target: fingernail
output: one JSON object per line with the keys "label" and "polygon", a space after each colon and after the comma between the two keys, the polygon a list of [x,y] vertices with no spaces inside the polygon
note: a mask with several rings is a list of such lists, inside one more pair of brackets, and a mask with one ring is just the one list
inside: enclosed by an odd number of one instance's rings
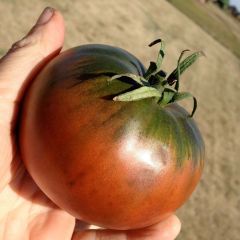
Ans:
{"label": "fingernail", "polygon": [[55,9],[51,7],[46,7],[41,14],[36,23],[36,25],[43,25],[50,21],[50,20],[52,17],[54,13]]}

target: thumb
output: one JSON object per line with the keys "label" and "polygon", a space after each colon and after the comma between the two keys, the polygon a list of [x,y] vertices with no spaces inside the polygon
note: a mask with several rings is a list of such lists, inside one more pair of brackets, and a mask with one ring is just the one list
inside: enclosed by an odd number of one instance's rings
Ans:
{"label": "thumb", "polygon": [[49,60],[59,53],[62,47],[64,38],[64,25],[63,18],[60,13],[52,8],[47,7],[42,13],[34,26],[24,38],[12,45],[11,49],[8,52],[0,61],[0,91],[1,99],[4,99],[8,102],[18,102],[21,96],[21,93],[29,82]]}

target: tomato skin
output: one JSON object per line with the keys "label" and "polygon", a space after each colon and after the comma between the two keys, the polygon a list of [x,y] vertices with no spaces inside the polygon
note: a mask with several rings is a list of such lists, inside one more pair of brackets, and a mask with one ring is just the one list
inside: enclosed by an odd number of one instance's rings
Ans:
{"label": "tomato skin", "polygon": [[204,145],[199,131],[194,121],[190,118],[185,110],[175,103],[162,108],[152,99],[148,99],[131,102],[113,102],[112,97],[122,91],[129,89],[132,85],[127,82],[117,81],[109,82],[109,75],[114,74],[131,73],[143,75],[145,69],[137,59],[125,51],[117,48],[103,45],[87,45],[69,50],[61,54],[48,64],[38,76],[33,83],[25,98],[22,114],[20,133],[20,146],[22,157],[29,172],[37,184],[51,200],[77,218],[106,228],[123,230],[145,227],[164,219],[182,205],[191,194],[199,180],[203,169]]}

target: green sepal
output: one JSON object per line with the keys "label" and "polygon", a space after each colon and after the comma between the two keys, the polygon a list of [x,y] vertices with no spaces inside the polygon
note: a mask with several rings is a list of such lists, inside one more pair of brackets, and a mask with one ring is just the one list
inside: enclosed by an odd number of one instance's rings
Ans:
{"label": "green sepal", "polygon": [[116,101],[132,101],[139,100],[152,97],[161,98],[162,92],[153,87],[144,86],[139,88],[138,88],[129,92],[125,93],[119,95],[114,97],[113,100]]}
{"label": "green sepal", "polygon": [[191,51],[187,49],[185,50],[183,50],[180,55],[178,60],[177,67],[177,80],[175,86],[175,90],[178,91],[179,89],[179,82],[181,73],[180,68],[180,64],[183,56],[187,51]]}
{"label": "green sepal", "polygon": [[167,80],[169,85],[173,85],[178,78],[178,74],[180,75],[189,67],[201,56],[203,55],[203,52],[195,52],[183,60],[179,65],[179,70],[178,72],[178,67],[168,76]]}
{"label": "green sepal", "polygon": [[152,76],[158,73],[161,69],[161,67],[165,54],[164,49],[165,51],[165,42],[160,39],[158,39],[149,44],[149,47],[151,47],[157,44],[157,43],[161,43],[161,46],[159,51],[158,54],[156,63],[154,62],[150,62],[150,66],[149,67],[144,75],[144,76],[147,80]]}
{"label": "green sepal", "polygon": [[173,98],[176,92],[173,90],[169,88],[165,88],[163,93],[162,96],[162,97],[159,102],[161,106],[165,106],[172,101]]}
{"label": "green sepal", "polygon": [[173,97],[172,100],[172,102],[175,102],[180,101],[187,98],[192,98],[193,100],[193,108],[192,112],[189,116],[189,117],[193,117],[194,114],[197,108],[197,101],[196,99],[191,93],[187,92],[176,92]]}
{"label": "green sepal", "polygon": [[148,79],[153,75],[155,75],[153,74],[157,71],[157,67],[156,63],[151,61],[149,66],[145,74],[144,73],[144,78]]}
{"label": "green sepal", "polygon": [[129,78],[130,79],[136,83],[142,86],[147,85],[148,85],[148,82],[144,77],[137,75],[129,73],[125,74],[123,74],[115,75],[108,80],[110,82],[114,80],[119,79],[123,77]]}
{"label": "green sepal", "polygon": [[161,47],[159,52],[158,55],[156,63],[158,71],[157,72],[161,70],[162,63],[165,55],[165,42],[161,40]]}

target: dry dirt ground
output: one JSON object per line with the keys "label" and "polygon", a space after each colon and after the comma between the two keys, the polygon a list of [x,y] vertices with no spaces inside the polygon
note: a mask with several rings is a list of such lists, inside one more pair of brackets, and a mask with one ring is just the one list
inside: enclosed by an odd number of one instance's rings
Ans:
{"label": "dry dirt ground", "polygon": [[39,0],[0,0],[0,42],[1,54],[14,42],[26,33],[44,7],[50,5],[62,11],[66,22],[66,34],[65,49],[85,43],[105,43],[118,46],[128,50],[134,54],[146,64],[156,57],[156,48],[150,49],[146,47],[149,42],[160,37],[167,41],[167,57],[164,63],[165,69],[170,70],[175,66],[177,58],[181,50],[188,48],[195,50],[203,50],[206,55],[189,72],[185,73],[182,79],[182,89],[192,92],[197,98],[199,102],[199,107],[195,116],[204,137],[206,145],[206,162],[204,174],[198,187],[190,199],[177,213],[182,221],[182,231],[178,239],[187,240],[236,240],[240,239],[240,154],[239,144],[240,140],[240,104],[239,100],[240,94],[240,61],[232,54],[181,13],[164,0],[153,0],[149,1],[141,0],[88,0],[70,1],[64,0],[60,1],[54,0],[49,1]]}

